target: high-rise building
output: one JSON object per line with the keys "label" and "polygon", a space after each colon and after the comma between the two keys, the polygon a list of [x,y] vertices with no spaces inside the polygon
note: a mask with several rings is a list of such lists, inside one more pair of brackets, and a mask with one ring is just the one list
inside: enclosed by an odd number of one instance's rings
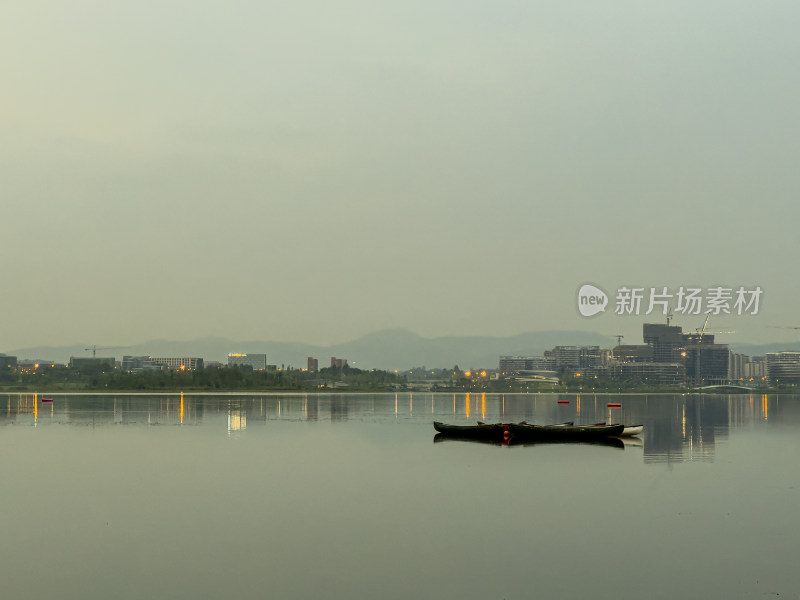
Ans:
{"label": "high-rise building", "polygon": [[230,353],[228,356],[228,366],[234,368],[251,367],[253,371],[265,371],[267,362],[265,354]]}
{"label": "high-rise building", "polygon": [[348,366],[347,359],[338,358],[334,357],[331,357],[331,367],[336,368],[341,368],[346,367]]}
{"label": "high-rise building", "polygon": [[507,375],[511,374],[534,371],[551,371],[555,370],[555,359],[551,357],[539,356],[500,356],[499,363],[499,371]]}
{"label": "high-rise building", "polygon": [[685,347],[685,362],[687,378],[696,385],[710,385],[727,383],[731,377],[729,370],[731,352],[726,344],[706,344],[704,339],[702,344]]}
{"label": "high-rise building", "polygon": [[0,354],[0,368],[16,368],[18,364],[17,356],[9,356],[4,354]]}
{"label": "high-rise building", "polygon": [[796,383],[800,382],[800,352],[780,352],[776,353],[766,353],[767,376],[771,380],[780,383]]}
{"label": "high-rise building", "polygon": [[551,352],[551,356],[554,358],[556,370],[561,371],[571,369],[577,369],[581,368],[580,357],[581,352],[579,346],[555,346]]}
{"label": "high-rise building", "polygon": [[652,347],[653,351],[653,362],[660,362],[669,363],[677,361],[682,347],[684,346],[684,339],[681,327],[664,324],[657,324],[645,323],[643,326],[643,339],[646,344]]}
{"label": "high-rise building", "polygon": [[318,359],[312,357],[308,357],[307,360],[307,370],[310,372],[317,372],[318,370]]}
{"label": "high-rise building", "polygon": [[150,360],[157,365],[164,365],[169,370],[185,371],[186,370],[196,370],[203,369],[203,359],[198,357],[150,357]]}
{"label": "high-rise building", "polygon": [[599,346],[581,346],[579,349],[579,368],[583,370],[595,369],[601,367],[603,360],[603,353]]}
{"label": "high-rise building", "polygon": [[747,380],[759,381],[768,378],[767,361],[766,356],[754,356],[746,360],[744,367],[744,375]]}
{"label": "high-rise building", "polygon": [[648,345],[618,345],[613,350],[613,356],[616,362],[621,363],[630,363],[653,362],[653,348]]}
{"label": "high-rise building", "polygon": [[731,352],[729,358],[729,376],[730,380],[743,380],[746,378],[745,373],[745,367],[748,357],[743,354]]}
{"label": "high-rise building", "polygon": [[109,371],[114,369],[116,365],[115,357],[71,357],[69,363],[69,368],[78,370],[91,371]]}
{"label": "high-rise building", "polygon": [[630,362],[632,363],[621,363],[611,368],[610,371],[615,377],[630,382],[640,382],[655,385],[677,385],[685,382],[686,376],[684,366],[679,363]]}
{"label": "high-rise building", "polygon": [[161,370],[165,370],[164,366],[155,362],[148,356],[123,356],[121,365],[121,369],[128,372],[135,373],[146,371]]}

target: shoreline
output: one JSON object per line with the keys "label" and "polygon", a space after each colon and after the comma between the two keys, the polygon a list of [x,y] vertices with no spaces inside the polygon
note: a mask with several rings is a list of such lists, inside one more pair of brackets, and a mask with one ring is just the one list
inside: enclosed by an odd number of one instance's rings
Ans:
{"label": "shoreline", "polygon": [[210,391],[206,389],[161,390],[157,389],[147,390],[104,390],[88,389],[84,390],[34,389],[0,389],[0,394],[7,395],[72,396],[111,396],[115,395],[136,396],[243,396],[288,395],[302,396],[315,395],[337,395],[346,394],[355,395],[400,394],[448,395],[459,394],[521,395],[618,396],[645,395],[685,395],[698,396],[786,394],[797,394],[795,390],[778,389],[756,390],[749,391],[741,390],[663,390],[659,389],[647,390],[603,391],[563,390],[521,391],[429,390],[409,389],[397,390],[332,388],[328,389],[296,390],[298,389],[230,390]]}

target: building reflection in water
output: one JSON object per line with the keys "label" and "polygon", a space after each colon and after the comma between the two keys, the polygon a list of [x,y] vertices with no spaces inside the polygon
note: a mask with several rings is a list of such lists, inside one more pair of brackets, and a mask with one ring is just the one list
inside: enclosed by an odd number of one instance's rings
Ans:
{"label": "building reflection in water", "polygon": [[348,403],[346,398],[341,396],[336,396],[331,398],[330,407],[330,420],[334,422],[339,421],[346,421],[348,418]]}
{"label": "building reflection in water", "polygon": [[646,411],[642,413],[642,420],[645,426],[644,447],[644,462],[678,462],[697,461],[706,462],[713,461],[715,444],[729,435],[730,425],[730,408],[728,396],[704,396],[682,396],[674,402],[660,402],[658,398],[646,400]]}
{"label": "building reflection in water", "polygon": [[229,437],[238,437],[246,429],[247,423],[247,410],[242,410],[242,406],[237,402],[229,402],[227,409],[227,432]]}
{"label": "building reflection in water", "polygon": [[[224,395],[107,395],[52,394],[53,402],[42,402],[41,394],[6,394],[5,410],[0,409],[0,425],[43,426],[57,425],[104,426],[174,426],[189,427],[221,421],[230,437],[244,435],[248,428],[280,420],[345,422],[353,418],[365,421],[395,421],[400,419],[419,422],[442,421],[465,424],[477,421],[504,422],[558,423],[568,421],[587,424],[603,421],[645,425],[640,441],[632,440],[630,446],[642,445],[644,462],[665,463],[714,460],[716,445],[738,429],[755,426],[800,425],[800,397],[788,395],[629,395],[619,398],[589,394],[433,394],[420,397],[409,394],[285,394],[244,396]],[[609,399],[621,400],[622,409],[609,409]]]}
{"label": "building reflection in water", "polygon": [[306,396],[306,404],[307,408],[306,412],[307,420],[312,421],[317,421],[319,418],[319,406],[318,399],[316,395],[312,395],[311,397]]}

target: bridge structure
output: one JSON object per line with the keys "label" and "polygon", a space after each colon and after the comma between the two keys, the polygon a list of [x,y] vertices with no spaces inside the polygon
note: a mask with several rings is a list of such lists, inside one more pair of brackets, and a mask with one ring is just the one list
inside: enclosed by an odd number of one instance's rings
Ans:
{"label": "bridge structure", "polygon": [[755,387],[751,387],[742,385],[726,384],[713,384],[715,385],[710,385],[695,387],[691,388],[692,391],[699,391],[708,390],[712,391],[720,389],[728,389],[747,392],[751,392],[755,391]]}

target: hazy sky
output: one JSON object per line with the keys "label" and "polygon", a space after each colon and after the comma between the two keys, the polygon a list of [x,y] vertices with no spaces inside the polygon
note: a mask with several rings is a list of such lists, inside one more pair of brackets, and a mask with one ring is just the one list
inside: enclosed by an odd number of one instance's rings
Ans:
{"label": "hazy sky", "polygon": [[[760,315],[712,319],[710,327],[733,329],[728,342],[797,339],[799,333],[767,326],[800,324],[797,275],[800,171],[796,163],[800,144],[800,4],[794,2],[502,1],[148,1],[34,1],[0,3],[0,230],[2,305],[0,351],[33,344],[131,344],[157,337],[185,339],[209,335],[322,343],[343,341],[380,328],[406,327],[422,335],[504,335],[540,329],[588,329],[640,340],[642,317],[579,317],[575,297],[578,285],[590,280],[612,293],[618,286],[762,286]],[[689,330],[702,325],[703,317],[675,319]]]}

